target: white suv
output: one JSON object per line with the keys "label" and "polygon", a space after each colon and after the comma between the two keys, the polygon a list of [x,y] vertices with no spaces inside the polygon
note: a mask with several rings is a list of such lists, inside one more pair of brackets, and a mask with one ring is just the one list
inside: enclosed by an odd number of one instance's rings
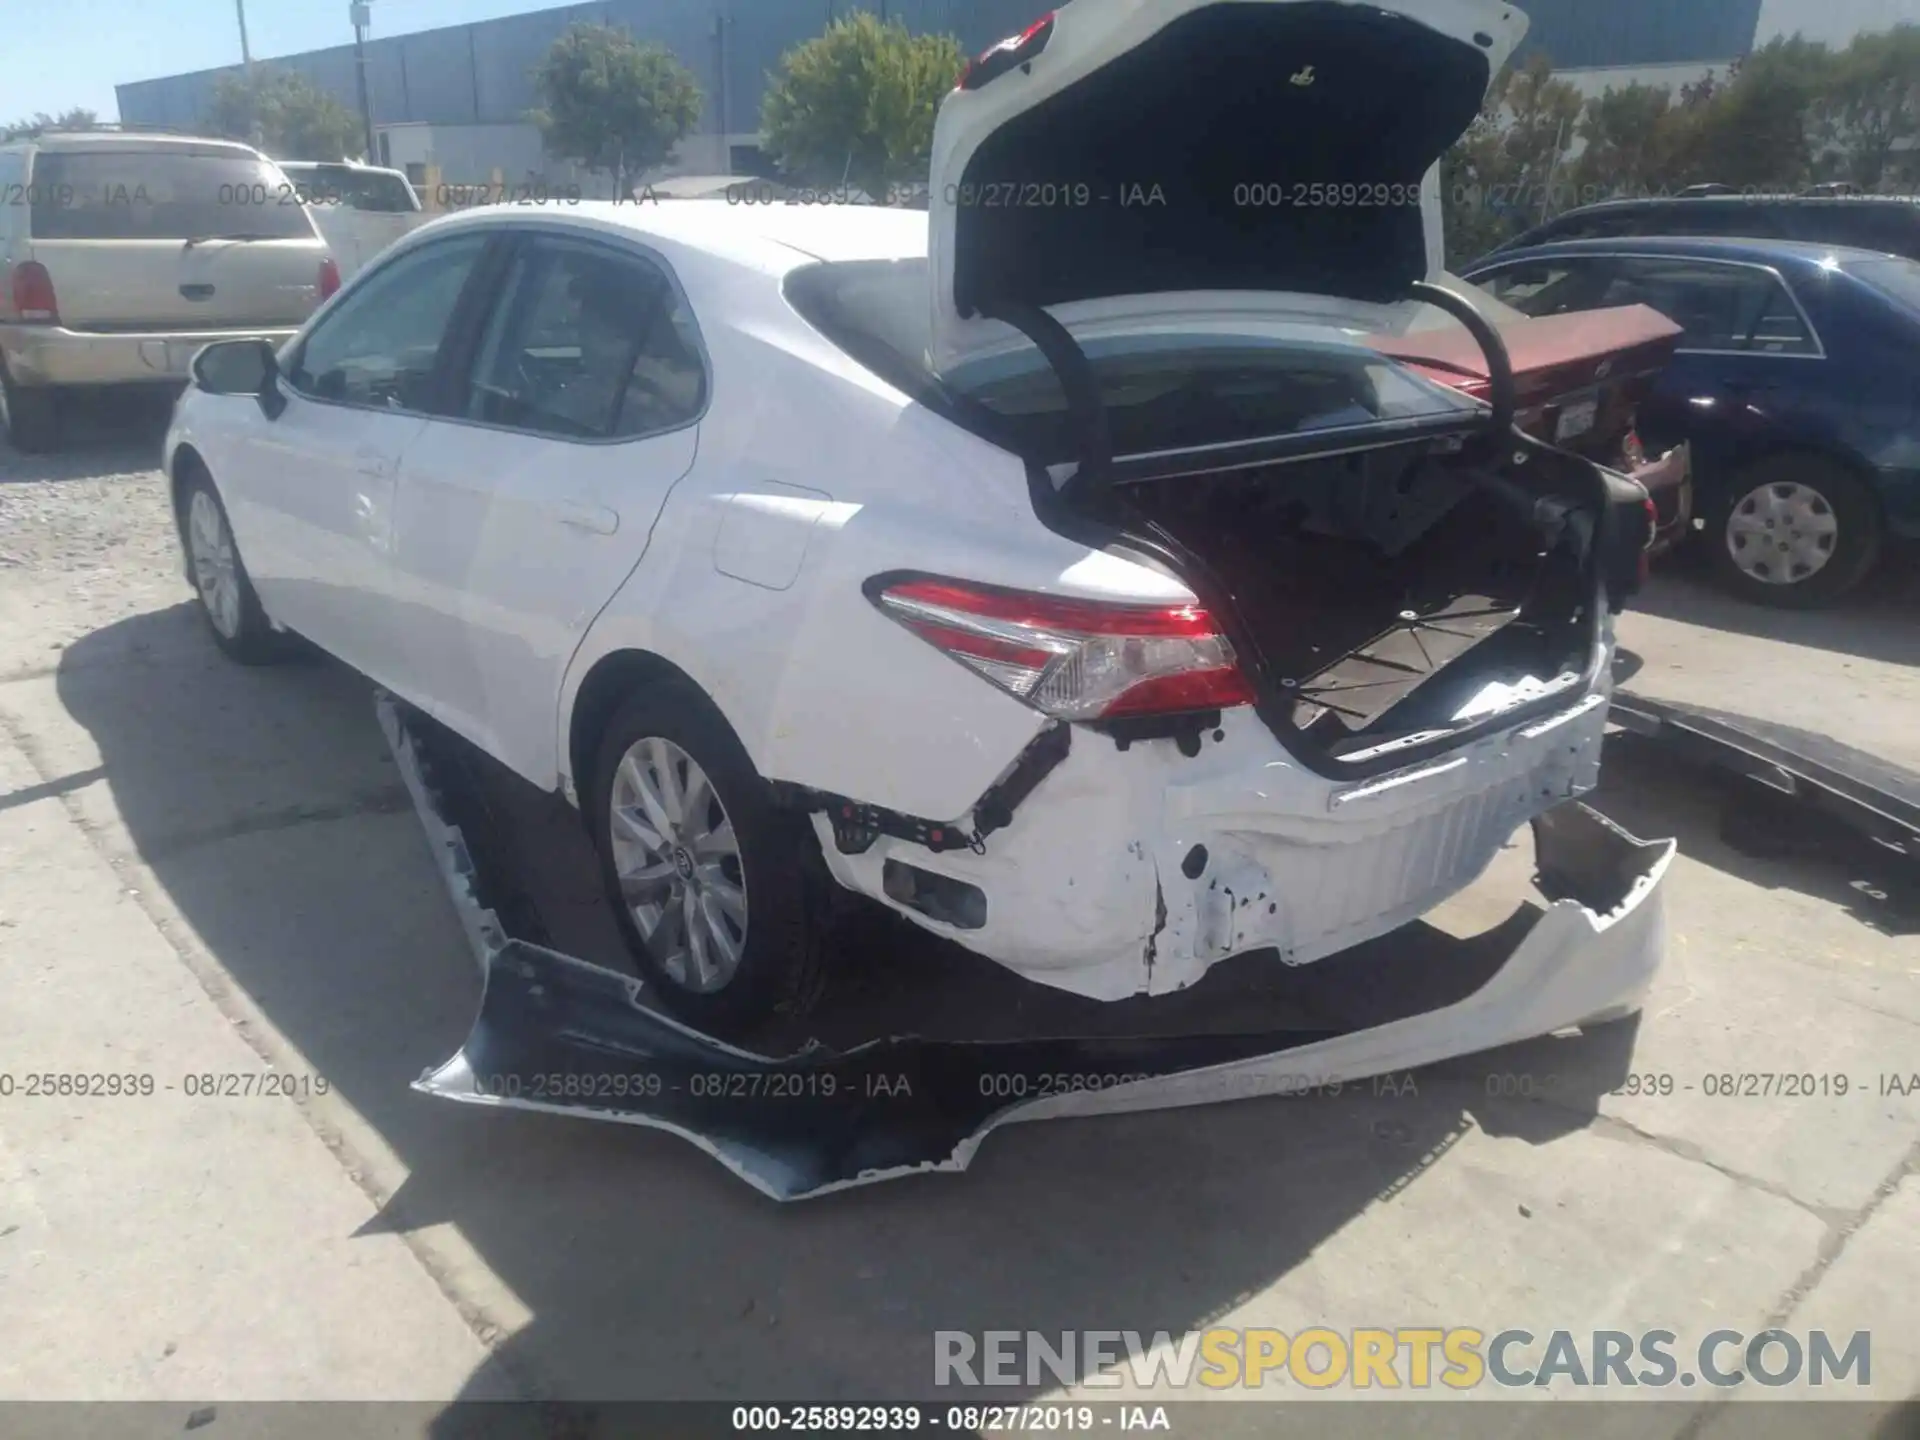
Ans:
{"label": "white suv", "polygon": [[[1405,924],[1474,878],[1517,827],[1594,785],[1606,713],[1612,613],[1634,586],[1647,523],[1643,492],[1514,430],[1511,385],[1497,378],[1492,406],[1419,376],[1366,345],[1419,293],[1496,337],[1438,274],[1436,159],[1470,121],[1524,21],[1498,2],[1072,4],[974,67],[938,114],[929,211],[690,202],[493,209],[434,221],[384,254],[287,346],[208,349],[166,444],[186,559],[218,644],[243,662],[272,658],[295,630],[584,812],[633,957],[664,1002],[705,1025],[749,1022],[809,991],[811,870],[1037,981],[1101,1000],[1174,991],[1247,950],[1304,965]],[[1528,1020],[1567,1025],[1633,1004],[1659,952],[1647,909],[1596,952],[1555,939]],[[1335,199],[1282,205],[1254,177],[1317,174]]]}
{"label": "white suv", "polygon": [[101,130],[48,134],[0,147],[0,426],[19,450],[40,451],[57,445],[60,394],[73,386],[184,384],[195,352],[207,342],[242,337],[287,338],[338,285],[340,277],[295,185],[257,151],[233,141]]}

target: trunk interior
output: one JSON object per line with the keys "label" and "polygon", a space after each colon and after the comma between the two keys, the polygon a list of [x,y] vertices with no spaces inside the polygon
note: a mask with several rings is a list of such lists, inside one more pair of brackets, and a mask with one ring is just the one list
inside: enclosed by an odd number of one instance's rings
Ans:
{"label": "trunk interior", "polygon": [[1276,464],[1120,484],[1130,509],[1204,563],[1232,596],[1243,633],[1303,736],[1332,756],[1350,758],[1406,735],[1460,728],[1538,693],[1558,677],[1586,669],[1593,588],[1585,562],[1595,521],[1577,472],[1556,464],[1551,452],[1535,452],[1525,466],[1499,466],[1444,452],[1430,441]]}

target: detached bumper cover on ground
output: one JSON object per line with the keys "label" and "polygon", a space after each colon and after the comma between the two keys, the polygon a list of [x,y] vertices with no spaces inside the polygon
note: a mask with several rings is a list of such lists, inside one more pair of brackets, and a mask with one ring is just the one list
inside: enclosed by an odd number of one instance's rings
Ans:
{"label": "detached bumper cover on ground", "polygon": [[460,1053],[416,1082],[416,1089],[446,1098],[652,1126],[688,1138],[768,1196],[791,1199],[919,1171],[963,1169],[988,1131],[1012,1121],[1160,1108],[1301,1091],[1395,1071],[1630,1012],[1640,1004],[1663,953],[1663,882],[1675,849],[1673,841],[1642,842],[1575,802],[1533,821],[1540,888],[1551,902],[1491,979],[1463,1000],[1405,1018],[1345,1033],[1293,1029],[1263,1034],[961,1042],[894,1036],[838,1052],[816,1046],[782,1059],[752,1054],[686,1028],[643,1004],[641,983],[632,977],[509,936],[487,906],[464,842],[422,774],[411,734],[384,698],[379,712],[486,978],[480,1014]]}

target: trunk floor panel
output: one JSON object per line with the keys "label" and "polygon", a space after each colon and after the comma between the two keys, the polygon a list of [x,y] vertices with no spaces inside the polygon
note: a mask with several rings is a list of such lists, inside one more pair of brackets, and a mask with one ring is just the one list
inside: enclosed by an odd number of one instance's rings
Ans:
{"label": "trunk floor panel", "polygon": [[[769,1056],[797,1053],[813,1041],[841,1051],[884,1037],[914,1035],[937,1041],[1000,1042],[1056,1037],[1103,1039],[1267,1035],[1348,1033],[1456,1003],[1486,984],[1545,910],[1533,885],[1532,832],[1522,826],[1483,878],[1418,922],[1312,966],[1288,967],[1270,950],[1242,954],[1215,966],[1198,984],[1171,995],[1102,1003],[1035,983],[916,926],[874,902],[857,900],[828,928],[826,988],[809,1013],[781,1018],[737,1042]],[[462,829],[484,896],[510,935],[630,976],[635,973],[599,882],[598,862],[578,813],[558,797],[538,790],[436,725],[409,714],[406,722],[452,822]]]}

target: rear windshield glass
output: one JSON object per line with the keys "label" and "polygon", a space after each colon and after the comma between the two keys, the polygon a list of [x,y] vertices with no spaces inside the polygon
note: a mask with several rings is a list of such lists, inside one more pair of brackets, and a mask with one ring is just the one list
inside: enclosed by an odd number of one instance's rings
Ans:
{"label": "rear windshield glass", "polygon": [[[1394,420],[1471,414],[1480,406],[1460,392],[1427,380],[1367,347],[1333,340],[1327,331],[1287,334],[1163,333],[1092,340],[1083,345],[1107,407],[1114,453],[1125,455],[1328,430]],[[925,261],[828,263],[810,268],[788,291],[797,309],[846,351],[884,376],[927,378],[926,358],[931,338]],[[1071,427],[1060,382],[1036,348],[1027,349],[971,363],[942,378],[946,388],[993,413],[1005,435],[1025,452],[1050,461],[1072,454]]]}
{"label": "rear windshield glass", "polygon": [[1888,258],[1850,262],[1844,267],[1847,272],[1916,314],[1920,314],[1920,265],[1911,260]]}
{"label": "rear windshield glass", "polygon": [[376,213],[412,213],[419,208],[415,195],[403,177],[397,174],[321,165],[282,165],[283,169],[300,196],[310,204],[334,204],[360,211]]}
{"label": "rear windshield glass", "polygon": [[312,227],[289,182],[270,164],[242,155],[145,150],[40,154],[35,159],[30,190],[30,233],[37,238],[87,240],[191,239],[230,236],[271,239],[313,237]]}

